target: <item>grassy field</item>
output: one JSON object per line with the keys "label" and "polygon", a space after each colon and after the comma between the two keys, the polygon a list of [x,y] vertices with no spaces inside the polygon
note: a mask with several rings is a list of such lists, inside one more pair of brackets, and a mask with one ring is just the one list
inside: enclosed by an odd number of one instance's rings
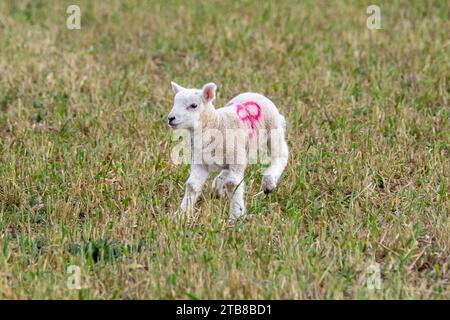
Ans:
{"label": "grassy field", "polygon": [[[375,1],[381,8],[382,30],[369,30],[366,25],[368,1],[189,1],[0,1],[0,299],[219,298],[371,299],[450,298],[450,104],[450,9],[447,1]],[[290,160],[276,193],[264,196],[260,183],[261,165],[252,165],[246,173],[248,217],[233,228],[227,228],[227,200],[214,198],[207,187],[198,206],[198,217],[192,221],[171,221],[166,214],[178,209],[189,167],[174,165],[169,154],[175,143],[165,120],[172,105],[171,80],[194,88],[212,80],[218,84],[217,107],[242,91],[259,91],[272,99],[286,117]],[[81,30],[66,29],[66,7],[72,3],[81,6]],[[70,264],[81,269],[81,290],[67,289]],[[369,267],[376,265],[381,271],[381,288],[371,290],[367,285]]]}

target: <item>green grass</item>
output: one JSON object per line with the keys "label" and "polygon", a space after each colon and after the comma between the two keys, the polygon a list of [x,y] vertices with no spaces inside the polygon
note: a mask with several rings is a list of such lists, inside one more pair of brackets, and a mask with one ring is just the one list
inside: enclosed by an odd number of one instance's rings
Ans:
{"label": "green grass", "polygon": [[[264,1],[123,1],[76,1],[82,10],[81,30],[66,30],[66,9],[73,1],[22,1],[4,0],[0,2],[0,299],[39,298],[109,299],[114,298],[294,298],[299,299],[450,298],[450,198],[450,76],[449,1],[377,1],[382,13],[382,30],[367,30],[366,23],[368,1],[283,1],[276,4]],[[251,166],[247,173],[247,218],[230,230],[226,225],[228,202],[212,198],[208,185],[198,206],[198,217],[192,221],[170,221],[165,214],[178,208],[189,167],[172,164],[169,151],[175,145],[165,121],[172,104],[170,79],[195,88],[211,80],[218,84],[217,107],[242,91],[258,91],[270,97],[287,118],[290,161],[276,193],[265,197],[260,191],[260,166]],[[381,265],[382,289],[368,291],[366,269],[373,263]],[[82,290],[69,290],[66,286],[68,265],[78,265],[82,272]]]}

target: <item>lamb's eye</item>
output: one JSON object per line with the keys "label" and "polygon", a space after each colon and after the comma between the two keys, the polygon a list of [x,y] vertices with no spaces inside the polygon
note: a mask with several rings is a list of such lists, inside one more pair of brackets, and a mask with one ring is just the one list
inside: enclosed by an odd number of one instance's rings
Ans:
{"label": "lamb's eye", "polygon": [[192,104],[188,107],[193,109],[197,108],[197,104],[193,103],[195,104]]}

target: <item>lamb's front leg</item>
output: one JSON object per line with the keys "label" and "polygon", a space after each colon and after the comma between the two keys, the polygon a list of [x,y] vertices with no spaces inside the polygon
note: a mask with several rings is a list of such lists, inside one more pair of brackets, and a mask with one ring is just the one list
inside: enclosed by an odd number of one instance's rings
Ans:
{"label": "lamb's front leg", "polygon": [[207,167],[202,165],[192,164],[190,174],[188,179],[186,183],[185,194],[180,206],[180,212],[187,212],[189,215],[193,212],[195,204],[201,192],[203,186],[208,177],[209,171],[208,173]]}
{"label": "lamb's front leg", "polygon": [[245,214],[244,192],[245,190],[244,176],[245,166],[237,166],[239,165],[231,167],[224,184],[225,184],[226,191],[230,201],[229,223],[233,223],[239,218]]}

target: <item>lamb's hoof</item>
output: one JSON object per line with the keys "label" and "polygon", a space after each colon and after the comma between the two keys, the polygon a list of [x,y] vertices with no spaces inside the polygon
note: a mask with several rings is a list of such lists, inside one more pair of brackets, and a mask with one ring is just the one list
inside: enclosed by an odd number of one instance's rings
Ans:
{"label": "lamb's hoof", "polygon": [[188,209],[179,207],[175,212],[172,212],[168,214],[169,218],[175,219],[179,219],[190,215],[193,211],[193,209]]}
{"label": "lamb's hoof", "polygon": [[262,187],[265,194],[268,194],[272,192],[276,187],[276,185],[274,177],[270,175],[264,175],[262,181]]}
{"label": "lamb's hoof", "polygon": [[222,189],[212,189],[212,193],[215,199],[216,198],[220,198],[224,195],[225,191]]}
{"label": "lamb's hoof", "polygon": [[237,219],[228,219],[227,224],[227,226],[228,228],[232,228],[236,225]]}
{"label": "lamb's hoof", "polygon": [[241,221],[246,218],[246,210],[244,207],[240,207],[238,210],[231,212],[228,218],[227,222],[227,226],[230,228],[234,227],[237,223],[239,221]]}
{"label": "lamb's hoof", "polygon": [[223,183],[219,183],[215,180],[214,179],[212,186],[212,192],[216,198],[218,198],[222,197],[225,193],[225,187]]}

